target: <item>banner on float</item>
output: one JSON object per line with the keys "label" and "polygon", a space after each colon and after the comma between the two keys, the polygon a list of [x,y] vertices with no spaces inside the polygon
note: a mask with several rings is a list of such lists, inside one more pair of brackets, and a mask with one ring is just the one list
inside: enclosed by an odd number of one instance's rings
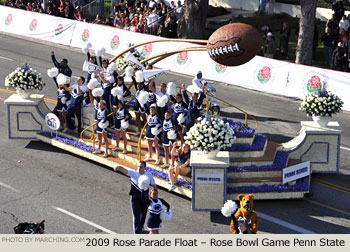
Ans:
{"label": "banner on float", "polygon": [[292,166],[288,167],[283,169],[282,176],[282,184],[285,184],[289,182],[297,180],[297,179],[305,177],[310,175],[310,161],[308,161]]}
{"label": "banner on float", "polygon": [[66,45],[70,45],[71,40],[74,30],[76,22],[72,20],[66,19],[44,14],[40,14],[33,12],[26,11],[13,8],[5,7],[0,7],[0,30],[6,32],[10,33],[43,40],[61,44]]}

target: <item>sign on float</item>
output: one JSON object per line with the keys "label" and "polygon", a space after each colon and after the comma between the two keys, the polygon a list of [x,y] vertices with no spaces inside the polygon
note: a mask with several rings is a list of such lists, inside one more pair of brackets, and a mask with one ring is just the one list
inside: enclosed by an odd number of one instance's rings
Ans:
{"label": "sign on float", "polygon": [[282,178],[282,184],[297,180],[297,179],[305,177],[310,175],[310,161],[308,161],[289,167],[283,169]]}
{"label": "sign on float", "polygon": [[52,113],[48,113],[45,117],[45,121],[48,127],[52,130],[56,131],[60,128],[61,124],[60,126],[60,121],[58,117],[56,115]]}

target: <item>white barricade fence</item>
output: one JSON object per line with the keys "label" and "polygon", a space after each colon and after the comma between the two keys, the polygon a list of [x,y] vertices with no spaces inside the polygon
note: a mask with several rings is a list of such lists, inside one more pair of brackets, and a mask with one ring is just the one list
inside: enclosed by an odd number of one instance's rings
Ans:
{"label": "white barricade fence", "polygon": [[40,39],[44,40],[65,45],[70,45],[72,35],[75,27],[76,21],[57,17],[49,15],[26,11],[8,7],[0,6],[0,31],[24,36],[32,38]]}
{"label": "white barricade fence", "polygon": [[[350,74],[342,72],[295,64],[257,56],[247,63],[236,67],[228,67],[217,63],[210,59],[207,51],[189,51],[175,54],[155,64],[156,67],[167,69],[181,74],[193,76],[201,69],[205,79],[221,82],[273,94],[303,99],[308,92],[313,92],[318,81],[325,82],[328,90],[337,95],[344,101],[344,110],[350,110],[350,85],[348,81]],[[7,7],[0,6],[0,31],[53,42],[80,48],[85,47],[86,43],[92,43],[92,55],[95,49],[105,48],[108,54],[114,56],[132,45],[147,41],[161,38],[150,35],[126,31],[112,27],[81,22]],[[198,47],[198,45],[190,43],[163,42],[143,45],[136,49],[146,58],[161,53],[189,47]]]}

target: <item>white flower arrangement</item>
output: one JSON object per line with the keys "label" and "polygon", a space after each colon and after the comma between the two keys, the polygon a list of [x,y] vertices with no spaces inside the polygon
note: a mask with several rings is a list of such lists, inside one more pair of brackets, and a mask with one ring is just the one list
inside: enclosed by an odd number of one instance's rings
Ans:
{"label": "white flower arrangement", "polygon": [[343,106],[343,101],[337,96],[325,90],[317,92],[307,94],[299,109],[307,114],[307,116],[330,116],[330,117],[334,114],[340,112]]}
{"label": "white flower arrangement", "polygon": [[45,85],[46,85],[42,78],[42,75],[28,66],[28,64],[24,64],[23,66],[19,67],[14,71],[6,76],[5,81],[5,87],[10,88],[15,88],[23,90],[31,90],[33,89],[42,90]]}
{"label": "white flower arrangement", "polygon": [[[121,71],[125,70],[128,66],[133,66],[129,63],[128,63],[124,60],[125,56],[125,54],[121,56],[117,59],[116,65],[117,63],[117,68],[120,72]],[[144,58],[138,51],[134,51],[132,54],[140,61],[144,59]],[[137,65],[135,66],[138,68]],[[142,70],[143,69],[138,69],[140,70]]]}
{"label": "white flower arrangement", "polygon": [[216,116],[218,115],[212,115],[208,114],[208,115],[197,123],[192,127],[184,138],[186,143],[190,145],[190,148],[207,153],[214,150],[232,146],[234,142],[235,138],[233,129],[231,129],[229,123],[223,123],[225,122]]}

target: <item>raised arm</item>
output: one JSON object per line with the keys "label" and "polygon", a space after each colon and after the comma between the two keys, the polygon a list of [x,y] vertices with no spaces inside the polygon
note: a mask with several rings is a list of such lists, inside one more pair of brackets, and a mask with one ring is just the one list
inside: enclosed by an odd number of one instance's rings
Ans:
{"label": "raised arm", "polygon": [[116,172],[118,171],[123,174],[127,176],[128,176],[128,170],[125,168],[121,166],[117,166],[112,169]]}
{"label": "raised arm", "polygon": [[185,88],[185,84],[183,82],[182,85],[182,90],[184,91],[182,91],[184,99],[187,104],[189,104],[190,101]]}
{"label": "raised arm", "polygon": [[54,51],[51,51],[51,57],[52,61],[55,66],[55,67],[59,68],[60,67],[60,63],[56,60],[55,56]]}

